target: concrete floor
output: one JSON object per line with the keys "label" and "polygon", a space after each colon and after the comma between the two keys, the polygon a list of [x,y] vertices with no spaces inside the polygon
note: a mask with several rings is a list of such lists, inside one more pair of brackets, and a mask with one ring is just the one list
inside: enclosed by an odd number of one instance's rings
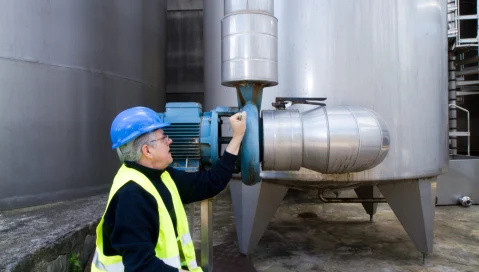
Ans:
{"label": "concrete floor", "polygon": [[[369,217],[360,204],[320,204],[314,192],[302,192],[290,190],[267,229],[256,250],[249,257],[258,272],[310,271],[379,271],[383,272],[396,271],[479,271],[479,206],[464,208],[459,206],[437,207],[436,211],[434,252],[430,257],[428,267],[422,266],[422,255],[417,251],[392,211],[387,204],[379,204],[374,223],[369,223]],[[79,237],[87,225],[93,234],[95,230],[90,225],[97,221],[103,211],[107,195],[100,195],[95,197],[22,210],[0,212],[0,271],[8,271],[19,263],[35,263],[37,259],[54,260],[59,254],[66,254],[70,248],[80,246],[73,243],[71,237]],[[229,191],[227,189],[216,198],[213,205],[214,217],[214,245],[229,243],[236,243],[236,234]],[[192,236],[199,249],[199,202],[196,207],[195,229]],[[31,271],[28,269],[17,269],[17,271]],[[87,251],[83,257],[88,258]]]}
{"label": "concrete floor", "polygon": [[[302,192],[290,190],[267,229],[254,253],[249,256],[256,270],[267,272],[304,271],[379,271],[383,272],[396,271],[479,271],[479,205],[466,208],[458,206],[436,207],[436,214],[434,252],[429,256],[429,266],[422,266],[422,254],[417,251],[394,214],[387,204],[379,204],[374,224],[369,222],[369,217],[360,204],[319,204],[314,192]],[[230,196],[227,190],[216,198],[213,205],[214,217],[214,245],[236,242],[236,236]],[[195,243],[199,246],[199,216],[196,216],[194,236]],[[199,215],[199,204],[195,208]]]}

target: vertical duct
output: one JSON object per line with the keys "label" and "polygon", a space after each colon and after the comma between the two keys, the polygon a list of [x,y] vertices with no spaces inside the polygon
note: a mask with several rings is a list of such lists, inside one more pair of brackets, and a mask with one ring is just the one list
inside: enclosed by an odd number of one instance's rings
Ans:
{"label": "vertical duct", "polygon": [[224,17],[222,21],[222,85],[236,88],[238,103],[238,107],[247,113],[246,125],[248,128],[245,133],[242,143],[241,160],[241,174],[243,183],[250,185],[260,182],[259,121],[259,115],[261,107],[263,90],[264,87],[274,86],[278,84],[278,53],[277,20],[274,16],[274,0],[224,0]]}
{"label": "vertical duct", "polygon": [[235,87],[239,84],[243,83],[264,84],[264,86],[273,86],[278,84],[278,68],[277,64],[278,54],[277,20],[274,16],[274,4],[273,0],[224,0],[224,17],[222,21],[222,84],[226,86]]}

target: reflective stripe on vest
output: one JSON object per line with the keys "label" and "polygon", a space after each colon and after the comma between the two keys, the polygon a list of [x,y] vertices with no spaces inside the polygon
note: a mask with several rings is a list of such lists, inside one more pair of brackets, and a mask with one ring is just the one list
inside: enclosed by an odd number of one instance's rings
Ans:
{"label": "reflective stripe on vest", "polygon": [[[102,263],[101,262],[98,258],[98,253],[95,249],[95,253],[92,261],[92,265],[94,265],[97,269],[101,271],[112,272],[123,272],[124,270],[124,266],[122,262],[117,263],[109,265],[106,265]],[[180,267],[180,258],[181,257],[178,256],[170,258],[165,258],[161,259],[164,263],[170,266],[175,267]],[[198,267],[195,260],[195,267],[192,267],[194,268]]]}
{"label": "reflective stripe on vest", "polygon": [[183,235],[182,235],[181,239],[179,236],[178,239],[179,240],[181,240],[181,242],[183,245],[190,244],[188,243],[192,242],[192,238],[190,234],[191,233],[187,233]]}
{"label": "reflective stripe on vest", "polygon": [[189,264],[188,266],[190,269],[194,269],[198,267],[196,260],[192,260]]}

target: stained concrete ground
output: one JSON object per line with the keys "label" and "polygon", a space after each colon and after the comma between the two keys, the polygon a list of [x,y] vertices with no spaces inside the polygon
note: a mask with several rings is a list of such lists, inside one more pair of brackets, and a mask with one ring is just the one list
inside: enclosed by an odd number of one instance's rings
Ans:
{"label": "stained concrete ground", "polygon": [[[355,271],[379,271],[383,272],[402,271],[441,271],[445,272],[462,271],[479,271],[479,205],[466,208],[458,206],[442,206],[436,208],[434,251],[429,257],[429,266],[422,266],[422,254],[417,251],[394,214],[387,204],[379,204],[373,223],[369,223],[369,217],[360,204],[320,204],[314,192],[303,192],[290,190],[269,225],[257,248],[249,257],[257,271],[272,272],[301,271]],[[216,198],[213,205],[214,221],[214,245],[236,242],[236,235],[230,195],[225,191]],[[196,219],[194,239],[199,243],[199,221]]]}
{"label": "stained concrete ground", "polygon": [[[479,206],[464,208],[457,206],[437,207],[436,211],[434,252],[429,259],[430,266],[422,267],[422,256],[415,248],[395,216],[387,204],[379,204],[374,224],[369,222],[369,218],[360,204],[319,204],[314,192],[307,193],[290,190],[269,225],[257,248],[249,258],[258,271],[267,272],[306,271],[379,271],[383,272],[396,271],[479,271]],[[60,247],[56,252],[41,252],[42,247],[51,247],[55,244],[65,244],[65,237],[71,237],[72,233],[97,220],[104,208],[106,194],[101,196],[18,211],[0,212],[0,271],[9,271],[19,262],[30,263],[43,256],[52,260],[59,254],[65,254]],[[236,243],[236,234],[229,191],[223,191],[214,201],[214,246],[226,243]],[[196,208],[197,213],[193,235],[196,244],[199,245],[199,204]]]}

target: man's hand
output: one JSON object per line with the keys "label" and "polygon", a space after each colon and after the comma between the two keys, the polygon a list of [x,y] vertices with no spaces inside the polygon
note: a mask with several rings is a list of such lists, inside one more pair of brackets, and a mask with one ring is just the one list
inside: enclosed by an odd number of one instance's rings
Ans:
{"label": "man's hand", "polygon": [[232,128],[233,132],[233,138],[238,137],[242,138],[244,136],[246,128],[246,118],[247,116],[245,111],[241,112],[239,112],[235,114],[229,118],[230,124]]}
{"label": "man's hand", "polygon": [[238,155],[241,142],[245,133],[246,129],[246,120],[247,116],[245,111],[241,112],[239,112],[235,114],[229,118],[230,124],[233,131],[233,135],[232,139],[228,145],[226,149],[227,152],[234,155]]}

